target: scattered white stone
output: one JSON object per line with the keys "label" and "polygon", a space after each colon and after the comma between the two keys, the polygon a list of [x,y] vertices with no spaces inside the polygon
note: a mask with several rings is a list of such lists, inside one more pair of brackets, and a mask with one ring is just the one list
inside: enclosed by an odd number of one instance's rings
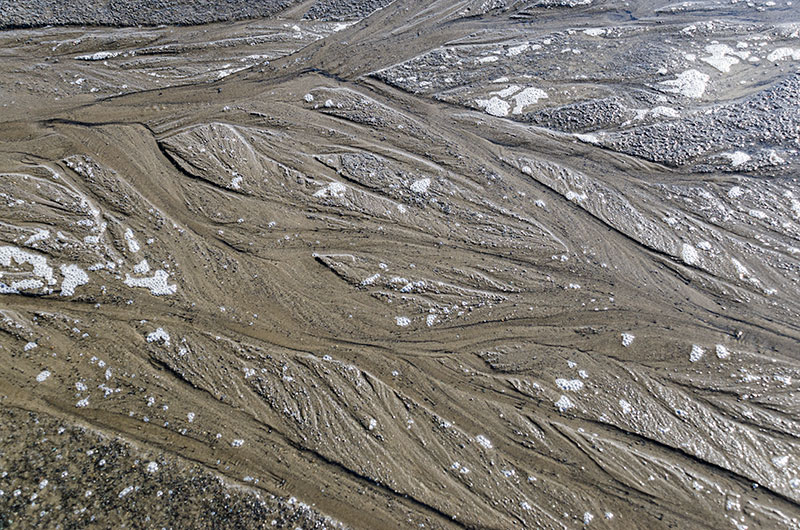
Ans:
{"label": "scattered white stone", "polygon": [[718,344],[715,347],[716,354],[719,359],[726,359],[730,356],[730,352],[729,351],[724,345]]}
{"label": "scattered white stone", "polygon": [[240,447],[244,444],[244,440],[242,439],[235,439],[231,442],[231,446],[236,448]]}
{"label": "scattered white stone", "polygon": [[118,495],[118,498],[122,498],[126,496],[135,490],[134,486],[128,486],[122,490]]}
{"label": "scattered white stone", "polygon": [[83,399],[82,399],[76,403],[76,407],[81,408],[87,407],[89,403],[89,398],[87,397]]}
{"label": "scattered white stone", "polygon": [[622,333],[621,336],[622,341],[622,345],[625,347],[629,347],[633,342],[635,338],[635,336],[629,333]]}
{"label": "scattered white stone", "polygon": [[187,415],[188,422],[191,423],[193,422],[196,416],[194,412],[189,412]]}
{"label": "scattered white stone", "polygon": [[51,374],[51,372],[47,370],[43,370],[43,371],[39,373],[36,377],[37,382],[43,382],[49,378]]}
{"label": "scattered white stone", "polygon": [[156,462],[152,461],[148,463],[146,468],[148,472],[153,473],[157,472],[159,468],[158,464]]}
{"label": "scattered white stone", "polygon": [[628,401],[624,399],[620,399],[619,401],[619,405],[622,410],[623,414],[629,414],[631,413],[633,409],[631,405]]}
{"label": "scattered white stone", "polygon": [[38,229],[37,232],[32,235],[25,241],[24,245],[29,246],[36,242],[45,240],[50,237],[50,231],[45,229]]}
{"label": "scattered white stone", "polygon": [[704,356],[705,352],[700,346],[696,345],[692,345],[689,361],[694,363],[700,360]]}
{"label": "scattered white stone", "polygon": [[538,102],[538,100],[548,98],[548,94],[544,91],[540,89],[532,87],[529,87],[514,95],[511,99],[516,103],[512,113],[516,115],[521,114],[527,106],[532,105]]}
{"label": "scattered white stone", "polygon": [[29,342],[23,347],[24,351],[29,351],[39,346],[34,342]]}
{"label": "scattered white stone", "polygon": [[783,455],[785,456],[776,457],[772,458],[772,462],[775,467],[779,469],[783,469],[784,468],[788,465],[789,461],[789,456],[787,455]]}
{"label": "scattered white stone", "polygon": [[409,325],[410,325],[411,322],[409,318],[404,316],[397,316],[396,318],[395,316],[396,325],[401,327],[405,327]]}
{"label": "scattered white stone", "polygon": [[584,525],[589,525],[593,519],[595,517],[589,512],[585,512],[583,515],[583,521]]}
{"label": "scattered white stone", "polygon": [[146,274],[150,271],[150,267],[148,261],[144,259],[136,265],[134,265],[133,269],[134,273],[139,274]]}
{"label": "scattered white stone", "polygon": [[308,93],[306,95],[305,93],[304,100],[308,103],[310,103],[314,101],[314,97],[312,94]]}

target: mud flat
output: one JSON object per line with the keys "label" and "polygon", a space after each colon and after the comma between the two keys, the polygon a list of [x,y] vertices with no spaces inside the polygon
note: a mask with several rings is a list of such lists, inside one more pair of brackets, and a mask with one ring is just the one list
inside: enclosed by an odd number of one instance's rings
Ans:
{"label": "mud flat", "polygon": [[439,1],[316,2],[169,3],[167,12],[129,2],[49,4],[0,3],[0,230],[0,525],[15,528],[798,528],[800,524],[800,184],[800,9],[789,2]]}

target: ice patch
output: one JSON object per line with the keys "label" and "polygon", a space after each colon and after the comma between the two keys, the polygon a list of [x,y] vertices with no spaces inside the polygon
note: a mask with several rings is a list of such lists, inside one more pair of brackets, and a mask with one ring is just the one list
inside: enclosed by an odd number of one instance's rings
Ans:
{"label": "ice patch", "polygon": [[64,277],[61,287],[61,296],[72,296],[76,287],[87,284],[89,282],[89,278],[87,274],[75,264],[69,265],[61,265],[60,269]]}
{"label": "ice patch", "polygon": [[134,278],[126,273],[126,278],[123,282],[130,287],[139,287],[148,288],[153,295],[158,296],[171,295],[176,293],[177,289],[177,284],[169,285],[167,282],[169,276],[165,270],[157,270],[152,278]]}
{"label": "ice patch", "polygon": [[702,97],[706,89],[710,76],[694,69],[689,69],[677,75],[676,79],[664,81],[657,84],[664,86],[661,90],[665,92],[679,94],[689,98],[698,98]]}

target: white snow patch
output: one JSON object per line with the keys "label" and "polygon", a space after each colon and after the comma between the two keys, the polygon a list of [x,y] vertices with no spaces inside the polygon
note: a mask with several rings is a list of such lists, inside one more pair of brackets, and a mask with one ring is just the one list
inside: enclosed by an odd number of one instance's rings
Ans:
{"label": "white snow patch", "polygon": [[738,64],[740,61],[736,55],[744,53],[749,57],[749,52],[737,52],[730,47],[724,44],[711,44],[705,47],[705,51],[711,55],[700,59],[721,72],[728,73],[733,65]]}
{"label": "white snow patch", "polygon": [[4,246],[0,248],[0,265],[6,267],[10,267],[13,261],[19,265],[30,264],[33,268],[32,274],[46,281],[48,285],[52,285],[56,283],[53,273],[52,267],[48,266],[46,257],[34,254],[13,246]]}

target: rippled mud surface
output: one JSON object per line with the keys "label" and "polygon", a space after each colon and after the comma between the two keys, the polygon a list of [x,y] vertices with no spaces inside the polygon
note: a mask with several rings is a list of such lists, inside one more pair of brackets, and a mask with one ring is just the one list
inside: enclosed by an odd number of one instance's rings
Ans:
{"label": "rippled mud surface", "polygon": [[449,1],[321,1],[256,3],[271,12],[232,14],[262,18],[187,26],[43,27],[60,19],[1,20],[6,26],[43,26],[0,31],[0,528],[13,528],[765,528],[800,528],[800,7],[789,2]]}

